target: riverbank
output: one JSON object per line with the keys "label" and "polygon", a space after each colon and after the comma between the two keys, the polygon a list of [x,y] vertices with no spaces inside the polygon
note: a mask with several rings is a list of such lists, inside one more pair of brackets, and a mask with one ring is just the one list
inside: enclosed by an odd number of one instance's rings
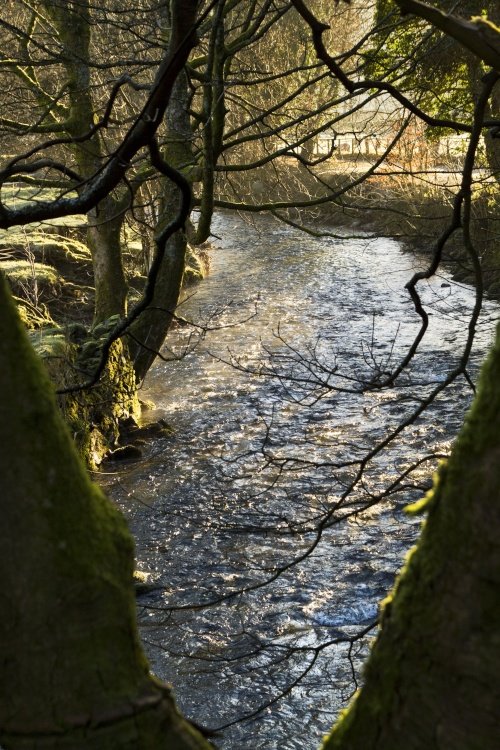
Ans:
{"label": "riverbank", "polygon": [[[322,210],[322,215],[330,226],[349,226],[396,239],[410,250],[432,254],[437,240],[450,225],[455,197],[460,189],[461,170],[449,167],[409,170],[398,164],[387,161],[382,168],[362,181],[348,196]],[[500,253],[497,240],[500,230],[500,194],[498,182],[483,168],[474,171],[473,195],[470,228],[472,247],[481,264],[485,291],[495,298],[500,298]],[[451,271],[453,280],[476,285],[476,277],[474,268],[476,259],[467,252],[461,232],[455,232],[446,243],[442,259]],[[347,182],[361,179],[373,165],[366,162],[360,163],[345,162],[340,169],[324,169],[320,178],[333,189],[337,189]]]}
{"label": "riverbank", "polygon": [[[117,322],[116,316],[93,325],[94,300],[93,269],[90,251],[86,244],[86,223],[80,217],[71,217],[59,223],[53,222],[0,234],[0,269],[5,275],[13,293],[21,319],[28,330],[34,347],[42,358],[57,389],[71,389],[75,384],[91,380],[99,355],[100,348]],[[141,411],[133,365],[122,342],[113,343],[105,370],[97,385],[61,394],[57,399],[79,450],[89,467],[96,469],[106,456],[121,458],[140,455],[139,442],[145,438],[138,427]],[[135,242],[129,242],[124,248],[124,258],[129,287],[129,308],[139,299],[146,279],[141,273],[140,249]],[[199,249],[188,246],[183,284],[187,287],[199,282],[209,271],[209,248],[205,245]]]}
{"label": "riverbank", "polygon": [[[392,237],[411,251],[430,254],[438,237],[449,224],[453,200],[459,185],[460,173],[449,169],[410,171],[388,160],[379,169],[369,160],[343,160],[338,158],[309,168],[293,159],[284,159],[274,170],[261,169],[243,177],[241,184],[231,183],[231,188],[246,196],[248,205],[273,202],[296,203],[297,207],[272,211],[275,216],[316,236]],[[73,384],[75,373],[91,373],[97,351],[116,321],[112,319],[96,326],[92,325],[94,298],[92,262],[85,240],[85,222],[80,218],[72,217],[59,224],[53,222],[0,236],[1,269],[5,272],[16,298],[21,316],[31,335],[34,345],[45,360],[54,381],[59,387]],[[97,467],[105,454],[122,446],[123,426],[140,419],[140,408],[131,365],[124,350],[114,352],[114,365],[91,395],[73,394],[59,400],[81,451],[90,466]],[[497,186],[482,170],[476,174],[471,225],[473,243],[482,264],[485,287],[491,296],[500,298],[500,261],[496,238],[500,233]],[[446,244],[444,260],[455,281],[475,284],[474,261],[465,252],[458,232]],[[137,237],[126,243],[124,256],[129,286],[129,306],[139,299],[145,280],[141,267],[146,251]],[[208,272],[209,252],[206,246],[197,249],[189,247],[184,282],[190,284],[200,281]],[[327,193],[335,197],[326,203],[323,198]]]}
{"label": "riverbank", "polygon": [[[246,205],[245,212],[253,212],[252,206],[270,208],[276,204],[275,215],[313,234],[332,232],[344,236],[346,229],[353,234],[390,237],[397,240],[410,250],[430,254],[434,251],[436,240],[450,224],[455,196],[460,189],[461,171],[457,163],[430,166],[423,164],[416,168],[389,157],[380,166],[366,157],[358,159],[336,157],[309,167],[292,158],[288,157],[270,167],[262,167],[227,183],[221,182],[219,196],[225,205],[237,207],[240,200]],[[474,171],[471,221],[471,237],[474,250],[481,263],[484,287],[492,297],[500,298],[500,252],[497,239],[500,234],[500,199],[498,182],[485,168]],[[447,241],[443,258],[456,281],[475,284],[474,260],[465,249],[460,232],[455,232]]]}

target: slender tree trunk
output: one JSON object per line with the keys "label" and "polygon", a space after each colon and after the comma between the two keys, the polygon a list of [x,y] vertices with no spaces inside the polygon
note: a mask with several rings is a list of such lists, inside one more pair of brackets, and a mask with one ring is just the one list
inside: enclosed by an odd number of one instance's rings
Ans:
{"label": "slender tree trunk", "polygon": [[203,140],[202,192],[200,203],[200,214],[195,239],[195,244],[201,244],[209,238],[214,209],[215,187],[215,168],[221,152],[226,111],[225,102],[224,68],[226,63],[225,54],[225,35],[224,22],[225,4],[224,0],[219,0],[216,8],[213,27],[209,43],[207,67],[207,78],[203,93],[203,115],[204,119]]}
{"label": "slender tree trunk", "polygon": [[[77,139],[89,132],[94,123],[94,105],[91,88],[91,56],[90,51],[92,27],[92,15],[88,0],[76,4],[57,2],[44,2],[45,10],[54,23],[62,48],[62,58],[67,78],[69,109],[65,123],[66,131],[75,140],[70,146],[82,178],[88,178],[102,166],[105,151],[99,133],[81,142]],[[120,237],[123,220],[123,207],[117,199],[108,195],[88,217],[87,241],[92,254],[95,292],[95,313],[94,322],[99,322],[113,315],[125,315],[127,288],[123,266]]]}
{"label": "slender tree trunk", "polygon": [[433,490],[425,501],[429,514],[419,544],[411,554],[396,586],[394,594],[384,605],[381,631],[367,664],[365,685],[324,744],[325,750],[497,750],[500,744],[500,331],[496,343],[483,370],[478,394],[447,464],[441,469]]}
{"label": "slender tree trunk", "polygon": [[[154,298],[150,308],[143,313],[132,327],[129,345],[137,380],[142,381],[161,347],[170,327],[180,294],[184,272],[187,241],[185,233],[179,230],[168,240],[165,253],[155,288]],[[164,157],[173,166],[183,171],[189,179],[190,173],[189,169],[192,158],[191,143],[191,130],[188,105],[189,99],[188,83],[185,73],[181,73],[174,85],[167,112],[167,144]],[[178,188],[169,180],[165,179],[163,183],[158,231],[162,230],[177,213],[179,206],[179,197]]]}
{"label": "slender tree trunk", "polygon": [[55,403],[51,386],[23,331],[3,277],[0,281],[0,439],[2,447],[0,551],[2,591],[2,615],[0,619],[0,660],[3,675],[0,684],[0,743],[5,750],[199,750],[209,747],[198,732],[179,715],[168,688],[152,679],[138,639],[132,581],[133,545],[124,520],[89,479],[82,466]]}
{"label": "slender tree trunk", "polygon": [[94,322],[98,323],[114,315],[123,316],[126,312],[127,285],[122,262],[121,233],[123,221],[123,212],[116,201],[109,197],[99,203],[97,208],[88,217],[87,242],[92,255],[95,291]]}
{"label": "slender tree trunk", "polygon": [[155,291],[151,307],[146,309],[132,326],[128,344],[133,363],[137,381],[142,382],[163,344],[171,324],[178,301],[184,273],[186,249],[187,244],[185,234],[179,231],[168,240],[165,253],[155,287]]}

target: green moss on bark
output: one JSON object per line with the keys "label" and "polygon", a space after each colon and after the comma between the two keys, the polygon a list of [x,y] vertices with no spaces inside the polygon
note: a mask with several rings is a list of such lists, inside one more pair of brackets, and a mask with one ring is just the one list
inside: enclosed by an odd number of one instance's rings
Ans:
{"label": "green moss on bark", "polygon": [[500,546],[498,542],[500,535],[500,341],[497,335],[497,342],[484,366],[477,395],[445,470],[441,472],[427,507],[429,514],[418,545],[411,553],[382,614],[381,630],[366,667],[365,684],[323,745],[324,750],[490,750],[496,750],[500,733],[500,685],[498,679],[500,667]]}
{"label": "green moss on bark", "polygon": [[168,690],[152,679],[137,634],[132,576],[134,547],[124,520],[86,473],[55,402],[52,384],[23,331],[4,279],[0,277],[0,439],[4,458],[0,492],[0,550],[3,605],[0,621],[0,661],[3,670],[0,685],[0,742],[6,750],[69,748],[73,750],[176,749],[206,748],[206,743],[179,715]]}
{"label": "green moss on bark", "polygon": [[[104,373],[95,386],[57,397],[59,404],[79,452],[89,468],[96,468],[106,453],[117,445],[121,423],[131,417],[138,418],[140,410],[134,370],[126,349],[121,341],[117,341],[112,346]],[[30,335],[35,348],[44,361],[53,383],[60,388],[91,378],[99,361],[100,346],[116,322],[116,318],[112,318],[87,333],[79,345],[70,342],[65,330],[60,328],[48,329]]]}

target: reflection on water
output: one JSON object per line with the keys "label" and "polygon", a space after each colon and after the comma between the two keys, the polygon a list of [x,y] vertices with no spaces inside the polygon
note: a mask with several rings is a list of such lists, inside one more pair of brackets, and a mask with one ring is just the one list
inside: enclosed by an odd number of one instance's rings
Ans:
{"label": "reflection on water", "polygon": [[[218,747],[243,750],[315,748],[355,686],[353,675],[366,651],[367,639],[354,640],[376,619],[378,601],[385,595],[420,524],[403,515],[403,506],[423,493],[436,453],[447,452],[471,394],[462,378],[450,385],[423,415],[381,450],[377,449],[447,375],[459,358],[474,297],[471,289],[455,284],[443,275],[422,284],[421,293],[430,316],[430,328],[415,360],[394,386],[381,390],[362,388],[397,365],[420,325],[403,285],[423,263],[390,239],[353,240],[313,239],[263,216],[252,222],[232,214],[216,218],[212,276],[184,301],[179,313],[213,330],[179,327],[170,338],[164,356],[181,359],[157,364],[148,378],[144,395],[158,405],[149,418],[164,417],[175,429],[175,436],[155,441],[144,460],[107,479],[108,487],[127,515],[137,539],[138,568],[149,574],[150,586],[139,597],[143,635],[155,673],[174,683],[180,704],[188,714],[210,727],[224,726],[245,715],[248,720],[221,731]],[[479,327],[474,362],[481,360],[490,339],[497,306],[487,302]]]}

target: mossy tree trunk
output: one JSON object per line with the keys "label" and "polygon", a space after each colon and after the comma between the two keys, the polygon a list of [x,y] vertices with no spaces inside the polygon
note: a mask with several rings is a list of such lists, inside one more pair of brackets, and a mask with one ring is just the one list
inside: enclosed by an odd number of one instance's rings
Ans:
{"label": "mossy tree trunk", "polygon": [[50,382],[24,334],[4,279],[0,277],[0,437],[3,457],[0,493],[0,543],[2,594],[2,615],[0,619],[0,662],[3,670],[0,685],[0,743],[5,750],[189,750],[208,748],[206,741],[179,715],[168,688],[152,679],[137,636],[132,578],[133,544],[123,519],[86,475],[55,403]]}
{"label": "mossy tree trunk", "polygon": [[500,746],[500,341],[500,330],[496,343],[484,367],[477,396],[446,466],[441,469],[434,488],[424,503],[429,514],[418,545],[411,554],[395,588],[394,594],[384,605],[381,631],[367,664],[365,685],[324,744],[324,750],[494,750]]}

